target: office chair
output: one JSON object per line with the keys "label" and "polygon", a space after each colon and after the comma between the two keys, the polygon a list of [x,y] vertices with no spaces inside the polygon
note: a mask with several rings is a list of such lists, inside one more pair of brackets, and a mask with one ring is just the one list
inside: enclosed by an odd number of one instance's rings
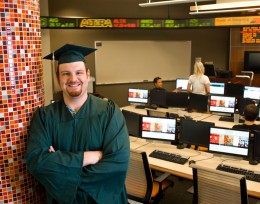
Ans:
{"label": "office chair", "polygon": [[202,204],[206,203],[215,204],[248,204],[248,197],[247,193],[246,180],[244,176],[220,171],[218,170],[200,166],[193,163],[189,165],[193,170],[194,193],[193,198],[193,204]]}
{"label": "office chair", "polygon": [[160,117],[167,118],[168,116],[168,112],[164,112],[153,110],[147,109],[147,115],[149,116]]}
{"label": "office chair", "polygon": [[141,152],[137,150],[131,150],[130,155],[130,163],[126,179],[126,187],[128,198],[129,199],[146,204],[154,203],[152,204],[158,203],[162,196],[164,191],[169,187],[173,187],[173,182],[167,179],[170,175],[170,173],[165,173],[160,176],[156,178],[153,178],[146,153],[147,152]]}

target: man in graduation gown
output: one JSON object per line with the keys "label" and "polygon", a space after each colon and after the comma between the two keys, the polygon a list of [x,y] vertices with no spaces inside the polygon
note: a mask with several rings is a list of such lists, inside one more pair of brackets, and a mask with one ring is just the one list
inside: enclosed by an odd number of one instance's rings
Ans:
{"label": "man in graduation gown", "polygon": [[[95,49],[72,45],[67,44],[54,53],[55,59],[59,60],[57,74],[58,82],[63,94],[63,99],[48,106],[39,108],[35,113],[30,128],[30,134],[26,156],[26,161],[29,171],[45,188],[47,192],[47,203],[82,204],[96,203],[101,204],[123,204],[127,203],[127,198],[125,186],[125,180],[129,163],[130,151],[128,133],[123,116],[118,106],[111,101],[107,101],[96,97],[87,93],[87,89],[90,73],[84,62],[84,56],[96,50]],[[46,60],[53,57],[45,56]]]}

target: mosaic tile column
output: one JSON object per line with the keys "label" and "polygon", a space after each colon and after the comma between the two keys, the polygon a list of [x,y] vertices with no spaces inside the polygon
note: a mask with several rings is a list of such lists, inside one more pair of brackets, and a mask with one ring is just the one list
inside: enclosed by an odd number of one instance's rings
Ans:
{"label": "mosaic tile column", "polygon": [[15,204],[28,203],[33,204],[40,203],[44,203],[44,194],[41,188],[29,174],[28,174],[24,158],[25,154],[28,137],[28,130],[31,118],[33,113],[37,107],[44,104],[43,87],[43,73],[41,57],[41,41],[40,18],[40,13],[39,0],[0,0],[0,204]]}

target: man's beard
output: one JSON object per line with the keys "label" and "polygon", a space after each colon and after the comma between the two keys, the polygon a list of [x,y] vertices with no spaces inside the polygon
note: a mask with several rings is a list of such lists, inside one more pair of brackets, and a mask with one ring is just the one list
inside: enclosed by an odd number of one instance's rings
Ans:
{"label": "man's beard", "polygon": [[82,92],[82,89],[81,89],[77,91],[68,91],[69,96],[74,97],[80,96]]}
{"label": "man's beard", "polygon": [[69,96],[74,97],[80,96],[82,92],[82,85],[81,88],[77,90],[72,90],[72,91],[69,89],[67,89],[67,91],[69,95]]}

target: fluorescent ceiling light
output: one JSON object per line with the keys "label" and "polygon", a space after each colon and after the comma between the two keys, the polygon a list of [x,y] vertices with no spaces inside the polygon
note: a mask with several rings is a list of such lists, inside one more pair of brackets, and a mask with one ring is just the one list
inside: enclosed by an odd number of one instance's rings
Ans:
{"label": "fluorescent ceiling light", "polygon": [[[173,0],[163,1],[151,2],[151,0],[150,0],[146,3],[140,3],[139,6],[142,7],[160,6],[162,6],[174,4],[192,3],[196,2],[194,1],[195,0]],[[202,2],[211,1],[213,0],[197,0],[195,1],[198,2]]]}
{"label": "fluorescent ceiling light", "polygon": [[239,12],[246,11],[250,12],[254,12],[260,10],[260,8],[248,8],[246,9],[232,9],[218,10],[214,10],[202,11],[198,11],[190,12],[188,13],[192,15],[205,14],[209,14],[220,13],[224,13]]}
{"label": "fluorescent ceiling light", "polygon": [[219,13],[237,12],[246,11],[253,11],[260,10],[260,1],[258,0],[259,1],[253,0],[255,1],[246,1],[238,2],[226,3],[222,3],[212,4],[191,6],[189,10],[193,12],[188,13],[190,14],[200,14]]}

